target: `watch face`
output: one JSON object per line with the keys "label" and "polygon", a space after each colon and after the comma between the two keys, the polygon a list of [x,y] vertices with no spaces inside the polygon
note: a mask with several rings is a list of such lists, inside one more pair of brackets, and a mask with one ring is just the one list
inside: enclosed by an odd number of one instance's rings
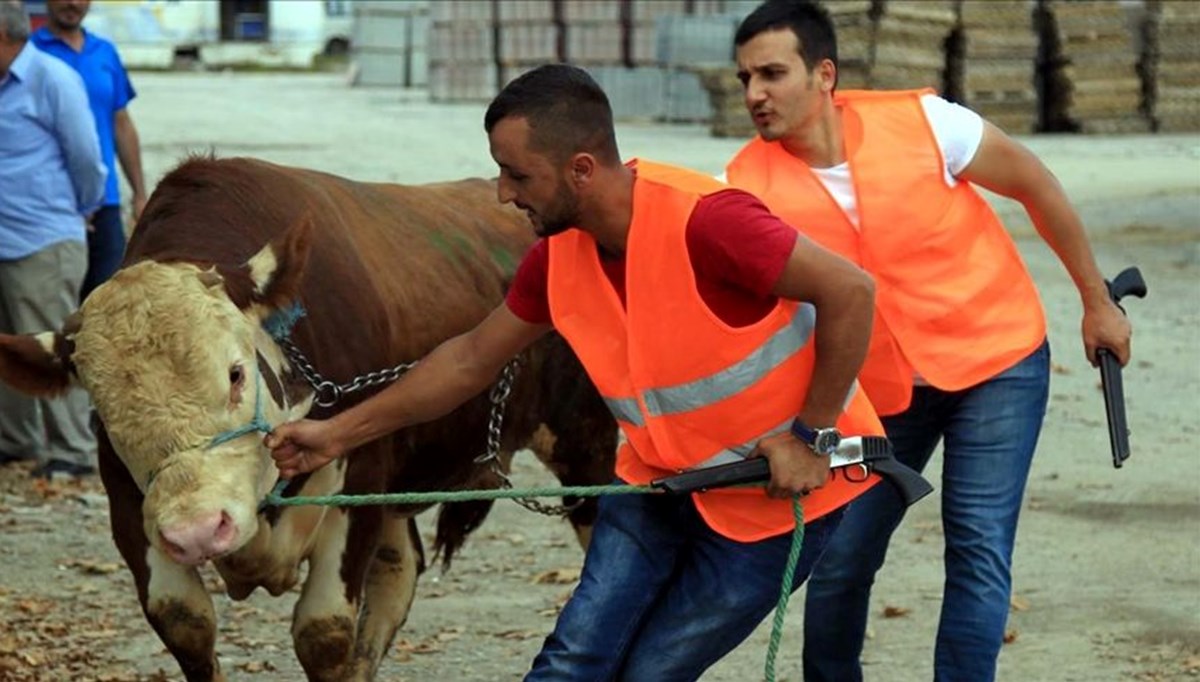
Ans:
{"label": "watch face", "polygon": [[840,443],[841,437],[839,432],[836,428],[818,429],[814,443],[812,445],[814,451],[823,456],[830,456],[836,451]]}

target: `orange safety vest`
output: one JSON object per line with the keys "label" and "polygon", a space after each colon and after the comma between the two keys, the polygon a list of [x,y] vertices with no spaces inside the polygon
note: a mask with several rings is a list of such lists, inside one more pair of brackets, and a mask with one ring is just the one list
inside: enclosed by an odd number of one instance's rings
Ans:
{"label": "orange safety vest", "polygon": [[[632,216],[626,251],[626,307],[602,270],[597,244],[591,235],[575,228],[550,238],[548,296],[553,324],[573,348],[627,437],[617,456],[617,475],[631,484],[645,484],[658,477],[746,458],[761,438],[785,431],[803,405],[816,356],[811,338],[815,316],[813,306],[781,299],[765,318],[747,327],[729,327],[710,310],[699,295],[686,243],[686,225],[700,197],[728,187],[706,175],[645,161],[637,161]],[[712,529],[737,541],[753,541],[790,531],[795,525],[790,501],[770,499],[762,488],[738,488],[694,494],[695,506]],[[868,489],[878,478],[855,484],[833,474],[826,486],[803,498],[806,522],[831,512]],[[882,426],[862,391],[855,391],[837,425],[845,434],[882,435]]]}
{"label": "orange safety vest", "polygon": [[758,195],[771,210],[817,242],[851,260],[874,276],[876,283],[876,311],[871,346],[859,379],[879,415],[897,414],[909,406],[915,372],[937,388],[953,392],[976,385],[1015,365],[1044,342],[1047,327],[1040,298],[1013,242],[989,204],[966,181],[949,188],[944,179],[944,162],[919,99],[932,90],[883,92],[848,91],[835,95],[834,103],[842,110],[847,160],[850,165],[860,222],[857,230],[810,168],[776,142],[752,139],[726,167],[729,183]]}

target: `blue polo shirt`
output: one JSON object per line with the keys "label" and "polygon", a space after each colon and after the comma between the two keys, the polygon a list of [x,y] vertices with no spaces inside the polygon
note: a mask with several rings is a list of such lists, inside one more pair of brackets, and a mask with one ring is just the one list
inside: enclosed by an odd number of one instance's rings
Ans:
{"label": "blue polo shirt", "polygon": [[30,39],[39,49],[60,59],[72,67],[81,76],[87,91],[89,104],[96,123],[103,160],[108,170],[108,176],[105,192],[104,205],[120,205],[119,182],[115,162],[115,141],[114,120],[115,114],[125,108],[136,95],[127,73],[113,44],[84,30],[84,41],[81,52],[77,52],[69,45],[50,32],[48,28],[42,27],[31,35]]}

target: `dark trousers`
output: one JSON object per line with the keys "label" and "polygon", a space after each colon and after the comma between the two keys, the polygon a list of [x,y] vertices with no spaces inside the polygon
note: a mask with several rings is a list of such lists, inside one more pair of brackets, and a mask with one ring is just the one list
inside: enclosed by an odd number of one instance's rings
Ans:
{"label": "dark trousers", "polygon": [[91,291],[106,281],[116,272],[123,258],[126,242],[119,205],[104,205],[93,215],[92,222],[93,230],[87,234],[88,254],[88,267],[80,294],[80,301],[86,298]]}

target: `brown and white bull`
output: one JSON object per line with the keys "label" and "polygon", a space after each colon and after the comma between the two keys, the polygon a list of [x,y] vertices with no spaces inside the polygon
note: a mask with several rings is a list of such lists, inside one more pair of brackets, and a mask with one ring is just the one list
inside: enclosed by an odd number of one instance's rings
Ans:
{"label": "brown and white bull", "polygon": [[[0,336],[0,379],[32,394],[49,395],[76,381],[90,393],[99,419],[99,470],[110,502],[113,539],[131,571],[145,616],[190,680],[223,680],[215,652],[215,610],[196,567],[211,559],[233,599],[244,599],[259,586],[278,596],[298,583],[303,561],[309,568],[294,612],[292,635],[299,660],[311,680],[371,680],[409,610],[425,555],[413,520],[417,507],[272,507],[260,512],[257,506],[278,480],[261,433],[250,433],[214,447],[213,438],[251,423],[258,408],[268,424],[332,413],[315,405],[313,392],[262,325],[266,318],[296,302],[307,312],[292,329],[292,339],[322,375],[338,381],[420,358],[442,340],[470,328],[501,300],[514,267],[533,238],[524,214],[497,204],[494,184],[481,179],[422,186],[368,184],[249,159],[187,160],[161,181],[137,226],[121,271],[91,295],[62,330],[32,336]],[[615,423],[564,343],[554,338],[530,351],[507,407],[503,451],[539,442],[539,455],[566,484],[608,482],[616,440]],[[285,496],[498,487],[499,476],[473,459],[485,451],[489,402],[482,396],[439,421],[378,440],[341,461],[289,484]],[[491,507],[483,502],[442,505],[436,547],[447,561]],[[586,507],[572,519],[579,530],[591,522]]]}

